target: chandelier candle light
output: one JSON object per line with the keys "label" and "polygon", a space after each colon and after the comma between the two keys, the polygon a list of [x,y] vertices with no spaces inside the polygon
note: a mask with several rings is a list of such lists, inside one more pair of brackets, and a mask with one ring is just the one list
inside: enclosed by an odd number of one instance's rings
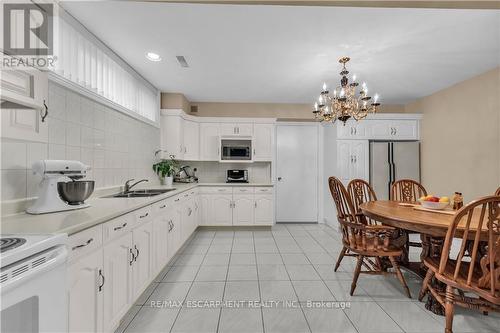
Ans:
{"label": "chandelier candle light", "polygon": [[368,94],[368,89],[366,83],[362,83],[358,96],[356,93],[356,87],[360,85],[356,80],[356,75],[353,75],[350,84],[347,76],[349,72],[346,68],[346,63],[351,59],[348,57],[343,57],[338,60],[342,65],[340,85],[333,90],[333,96],[328,90],[325,82],[317,103],[315,103],[313,113],[316,119],[322,122],[325,121],[334,123],[337,119],[341,121],[345,124],[348,119],[352,117],[356,120],[364,119],[370,113],[376,113],[379,105],[380,106],[378,93],[374,95],[373,102],[369,103],[372,99]]}

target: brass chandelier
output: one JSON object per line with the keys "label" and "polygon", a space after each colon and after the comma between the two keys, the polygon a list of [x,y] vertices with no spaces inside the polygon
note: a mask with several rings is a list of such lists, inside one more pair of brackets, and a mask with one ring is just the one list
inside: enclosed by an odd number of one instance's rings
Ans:
{"label": "brass chandelier", "polygon": [[322,122],[330,122],[334,123],[337,119],[341,121],[345,124],[348,119],[352,118],[358,120],[365,118],[368,114],[377,112],[377,108],[380,104],[378,94],[375,94],[372,102],[370,103],[372,99],[368,94],[367,84],[363,82],[359,94],[355,92],[360,83],[356,82],[356,76],[353,75],[350,83],[347,76],[350,72],[345,68],[350,59],[349,57],[343,57],[338,60],[342,65],[340,85],[334,89],[332,95],[324,82],[318,101],[315,103],[313,113],[316,119]]}

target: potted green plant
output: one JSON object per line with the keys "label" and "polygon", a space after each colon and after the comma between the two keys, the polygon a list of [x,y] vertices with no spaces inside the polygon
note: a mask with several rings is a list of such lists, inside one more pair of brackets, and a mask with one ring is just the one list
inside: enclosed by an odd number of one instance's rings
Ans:
{"label": "potted green plant", "polygon": [[153,165],[153,169],[160,179],[161,184],[171,187],[173,183],[173,178],[174,174],[178,171],[178,163],[172,158],[168,159],[163,159]]}

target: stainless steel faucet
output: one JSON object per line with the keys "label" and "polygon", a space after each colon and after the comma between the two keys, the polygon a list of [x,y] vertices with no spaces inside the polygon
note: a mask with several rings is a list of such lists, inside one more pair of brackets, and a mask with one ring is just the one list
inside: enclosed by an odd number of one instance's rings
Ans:
{"label": "stainless steel faucet", "polygon": [[138,184],[142,182],[148,182],[148,179],[143,179],[136,182],[131,185],[129,185],[130,182],[134,180],[135,179],[130,179],[126,181],[124,187],[124,192],[129,192],[131,188]]}

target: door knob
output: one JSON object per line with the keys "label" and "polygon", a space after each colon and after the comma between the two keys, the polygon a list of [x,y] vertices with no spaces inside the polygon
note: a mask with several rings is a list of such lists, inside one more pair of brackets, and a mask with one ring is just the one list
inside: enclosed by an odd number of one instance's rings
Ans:
{"label": "door knob", "polygon": [[278,177],[277,180],[280,181],[282,180],[282,177]]}

